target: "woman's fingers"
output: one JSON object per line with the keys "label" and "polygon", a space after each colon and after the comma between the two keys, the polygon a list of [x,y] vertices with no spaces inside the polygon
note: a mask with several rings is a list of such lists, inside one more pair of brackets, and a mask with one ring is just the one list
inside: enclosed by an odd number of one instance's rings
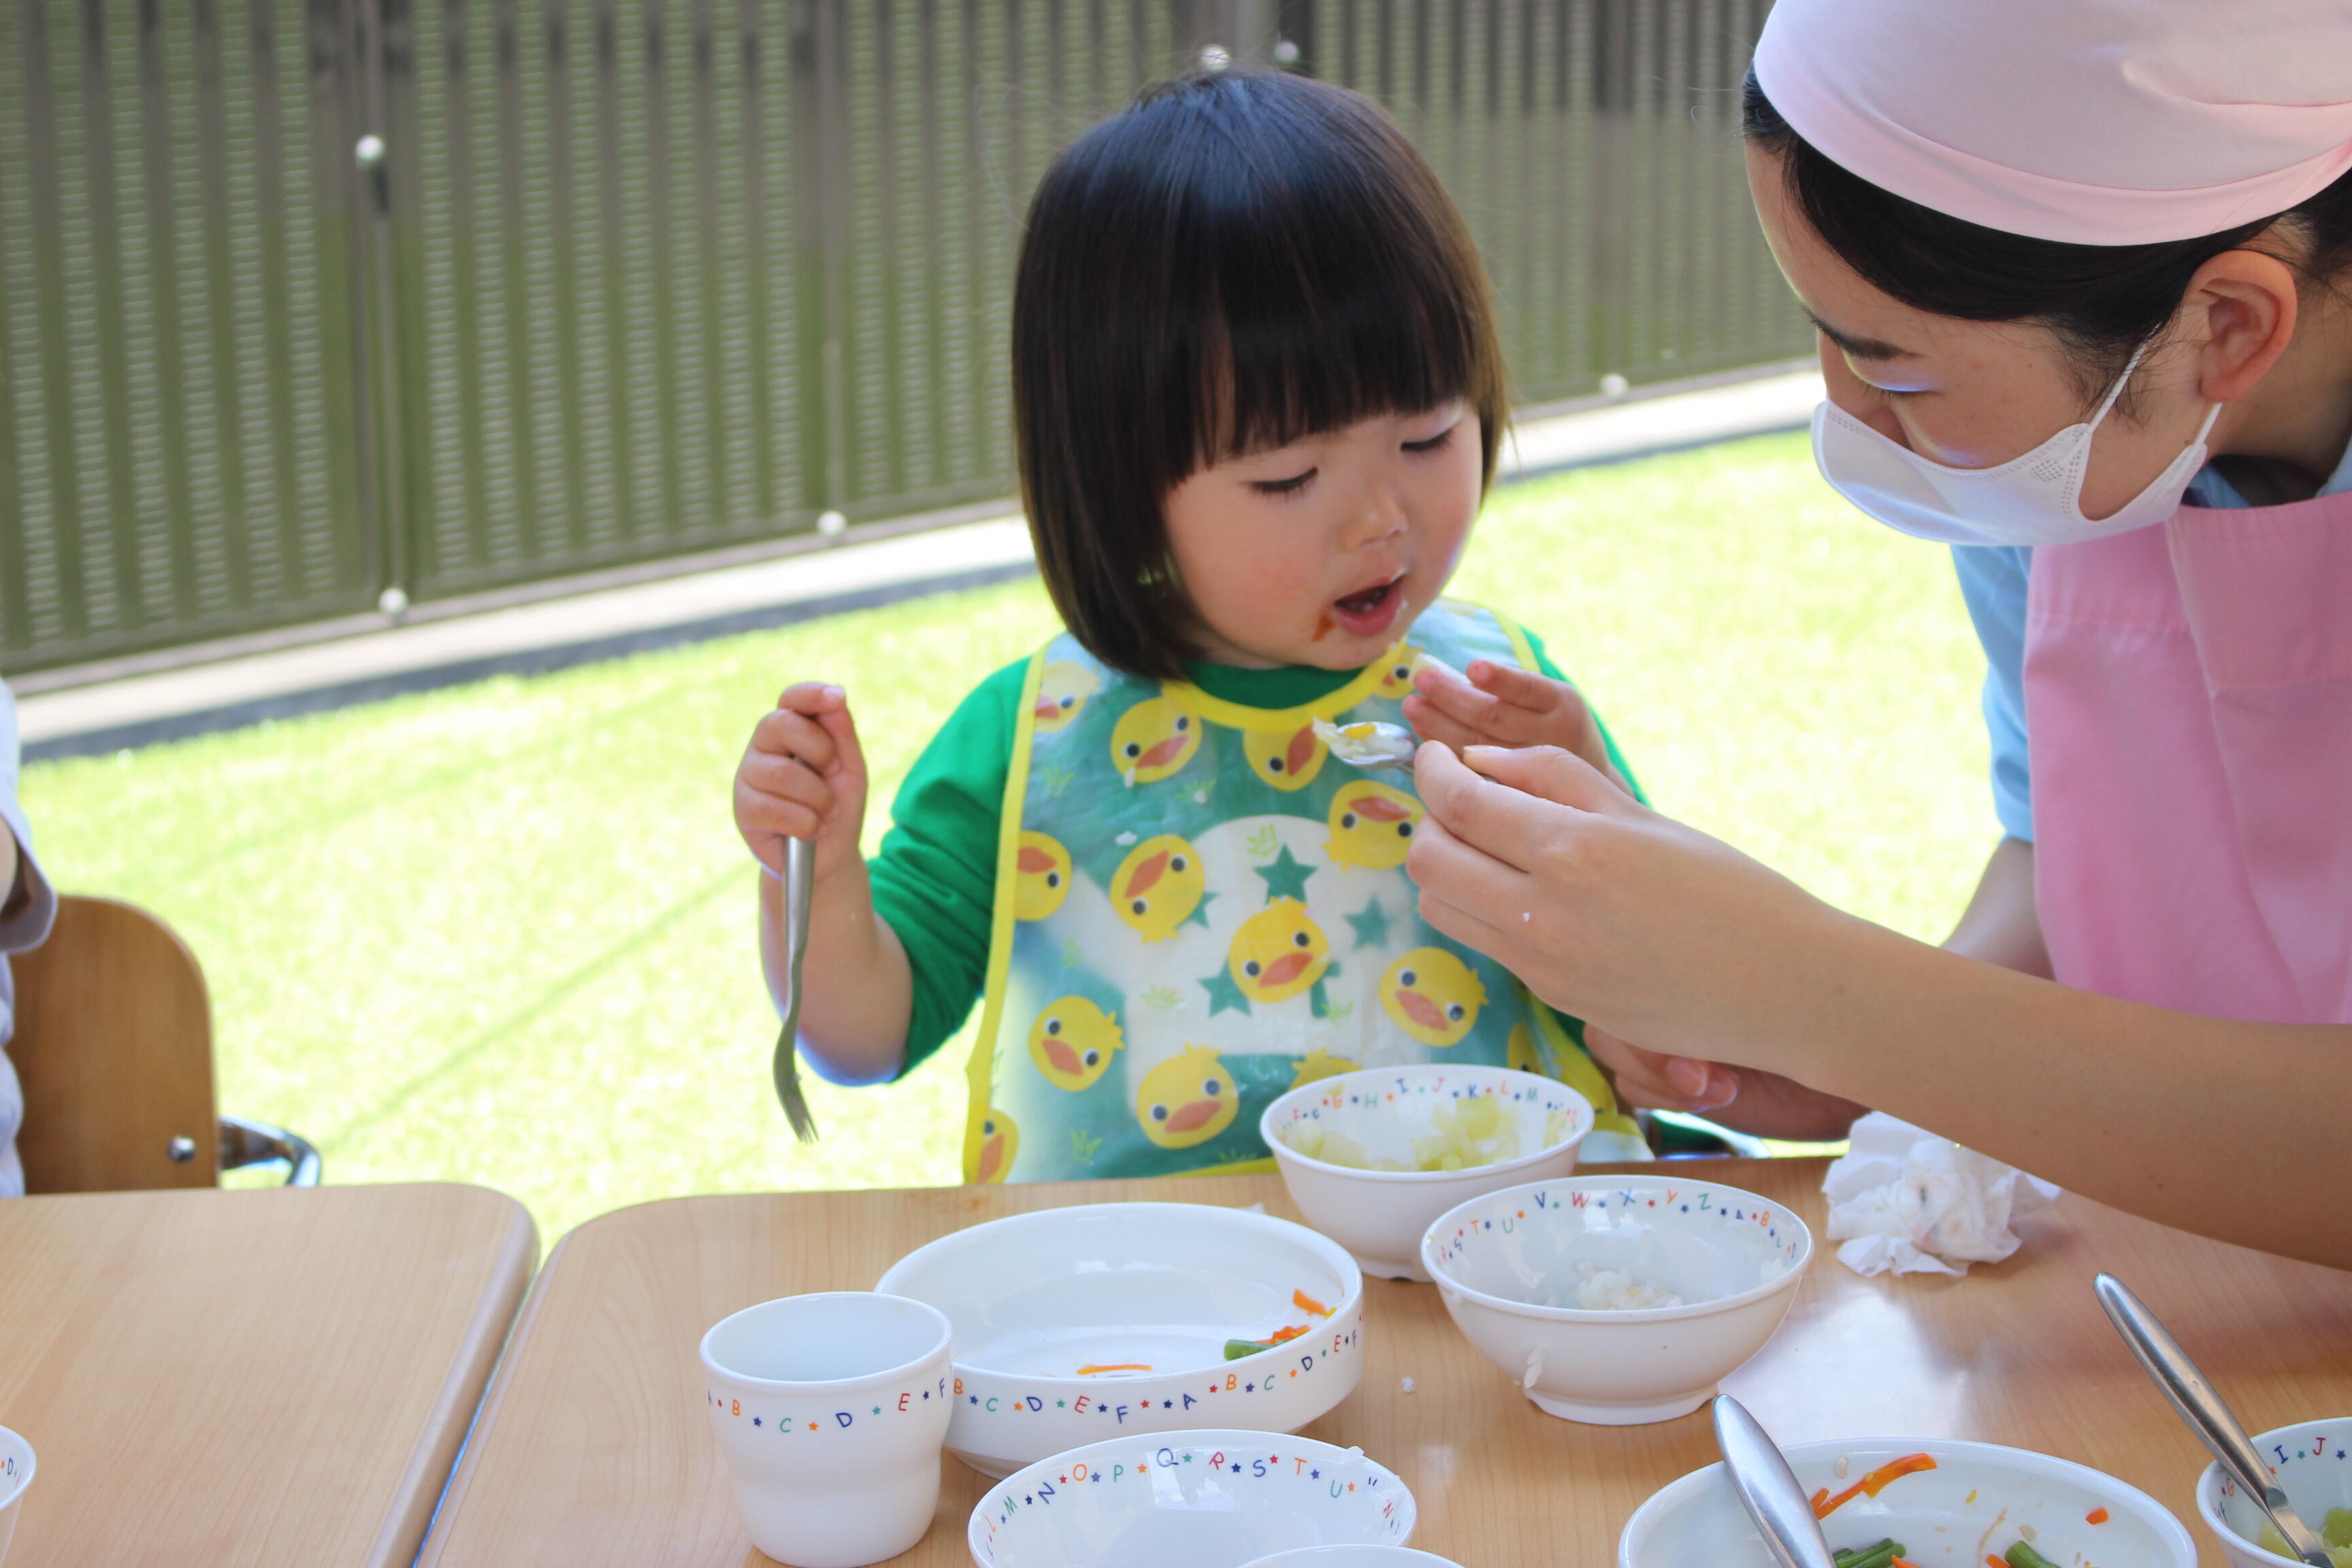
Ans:
{"label": "woman's fingers", "polygon": [[1549,746],[1513,749],[1481,746],[1467,749],[1461,759],[1467,769],[1513,789],[1586,813],[1616,816],[1639,807],[1599,770],[1572,752]]}
{"label": "woman's fingers", "polygon": [[1717,1064],[1644,1050],[1595,1026],[1588,1026],[1585,1032],[1586,1046],[1596,1059],[1611,1070],[1620,1099],[1639,1108],[1696,1113],[1720,1109],[1738,1099],[1740,1079],[1737,1071]]}

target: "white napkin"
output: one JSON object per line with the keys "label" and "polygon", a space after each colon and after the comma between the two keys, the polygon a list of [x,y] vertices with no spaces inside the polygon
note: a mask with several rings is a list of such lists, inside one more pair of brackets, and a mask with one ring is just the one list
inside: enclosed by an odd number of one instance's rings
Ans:
{"label": "white napkin", "polygon": [[1830,1202],[1827,1236],[1845,1243],[1837,1253],[1841,1262],[1864,1277],[1888,1271],[1965,1275],[1971,1263],[2006,1260],[2021,1245],[2010,1222],[2054,1202],[2060,1188],[1893,1117],[1874,1111],[1854,1123],[1849,1153],[1832,1163],[1822,1187]]}

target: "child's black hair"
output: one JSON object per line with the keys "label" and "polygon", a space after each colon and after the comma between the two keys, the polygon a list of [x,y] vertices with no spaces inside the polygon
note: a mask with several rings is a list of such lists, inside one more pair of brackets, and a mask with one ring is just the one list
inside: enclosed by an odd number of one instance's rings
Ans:
{"label": "child's black hair", "polygon": [[1483,268],[1465,223],[1426,162],[1376,103],[1339,87],[1279,72],[1236,69],[1192,75],[1149,88],[1129,108],[1093,128],[1052,163],[1033,199],[1018,269],[1013,319],[1013,398],[1019,476],[1042,574],[1066,626],[1090,652],[1113,667],[1149,678],[1177,678],[1198,647],[1196,621],[1170,555],[1162,504],[1170,489],[1206,465],[1387,413],[1420,412],[1462,397],[1476,410],[1488,480],[1507,410],[1507,380]]}

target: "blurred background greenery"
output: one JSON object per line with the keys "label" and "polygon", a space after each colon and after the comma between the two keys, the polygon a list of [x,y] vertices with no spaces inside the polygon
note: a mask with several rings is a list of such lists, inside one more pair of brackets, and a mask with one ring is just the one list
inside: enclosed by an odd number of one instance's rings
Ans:
{"label": "blurred background greenery", "polygon": [[[959,1043],[892,1087],[812,1090],[824,1140],[808,1150],[791,1140],[766,1081],[774,1026],[753,954],[754,871],[729,818],[730,776],[751,725],[789,679],[824,676],[849,688],[883,803],[939,722],[982,674],[1032,649],[1055,625],[1034,581],[865,612],[529,679],[509,678],[106,757],[34,764],[23,785],[46,868],[61,888],[132,899],[166,917],[197,952],[213,988],[221,1107],[292,1126],[320,1145],[330,1182],[443,1179],[488,1183],[525,1200],[547,1239],[616,1205],[686,1193],[954,1182],[964,1047]],[[1932,941],[1951,924],[1994,837],[1974,695],[1982,668],[1943,553],[1866,521],[1821,484],[1801,435],[1766,437],[1512,485],[1495,495],[1454,591],[1507,610],[1538,632],[1605,715],[1658,805],[1767,860],[1837,904]]]}

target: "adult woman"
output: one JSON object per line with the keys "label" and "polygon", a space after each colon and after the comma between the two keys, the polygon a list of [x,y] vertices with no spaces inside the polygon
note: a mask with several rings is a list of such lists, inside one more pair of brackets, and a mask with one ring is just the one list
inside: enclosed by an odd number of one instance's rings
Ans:
{"label": "adult woman", "polygon": [[1744,1084],[1785,1125],[1873,1103],[2104,1200],[2209,1234],[2352,1267],[2352,1213],[2319,1182],[2352,1125],[2352,27],[2340,5],[2304,0],[1780,0],[1759,47],[1749,103],[1751,186],[1776,258],[1820,329],[1830,398],[1814,424],[1823,475],[1874,517],[1924,538],[2030,553],[2030,604],[1998,582],[2028,567],[2021,554],[1963,558],[1995,675],[1989,713],[2022,710],[2023,732],[2005,737],[2011,828],[1951,945],[1939,952],[1840,914],[1727,847],[1625,801],[1572,759],[1540,752],[1423,752],[1418,780],[1436,823],[1412,854],[1428,918],[1596,1025],[1596,1047],[1636,1102],[1717,1106]]}

